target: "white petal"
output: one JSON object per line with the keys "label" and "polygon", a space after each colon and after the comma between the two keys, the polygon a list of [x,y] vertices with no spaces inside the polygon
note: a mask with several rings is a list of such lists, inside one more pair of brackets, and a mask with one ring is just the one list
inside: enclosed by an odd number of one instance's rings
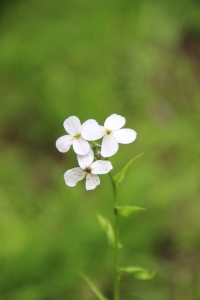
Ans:
{"label": "white petal", "polygon": [[79,161],[79,165],[82,169],[86,169],[85,168],[90,166],[92,163],[94,159],[94,154],[92,150],[90,149],[88,153],[85,155],[77,155],[78,163]]}
{"label": "white petal", "polygon": [[100,180],[98,176],[99,175],[88,174],[86,177],[86,189],[88,190],[92,190],[96,188],[96,186],[100,184]]}
{"label": "white petal", "polygon": [[113,155],[118,151],[118,147],[119,147],[117,142],[113,135],[111,134],[109,135],[104,136],[102,144],[101,153],[102,156],[105,157],[109,157]]}
{"label": "white petal", "polygon": [[65,129],[69,134],[73,136],[78,133],[80,133],[81,128],[81,124],[79,119],[77,119],[79,118],[75,116],[71,116],[65,120],[63,124],[63,125]]}
{"label": "white petal", "polygon": [[57,138],[56,145],[57,149],[61,152],[63,153],[67,152],[70,148],[71,144],[72,146],[73,139],[70,135],[67,135],[63,136],[58,139]]}
{"label": "white petal", "polygon": [[116,114],[112,114],[111,116],[107,118],[104,124],[104,127],[107,129],[116,130],[122,128],[125,124],[126,120],[125,118],[121,116]]}
{"label": "white petal", "polygon": [[80,155],[84,155],[88,153],[90,149],[90,146],[88,142],[82,138],[81,137],[78,139],[74,139],[73,142],[73,148],[75,152],[76,153]]}
{"label": "white petal", "polygon": [[105,131],[104,127],[99,125],[95,120],[91,119],[83,123],[81,127],[81,133],[83,138],[89,141],[93,141],[102,138],[105,133]]}
{"label": "white petal", "polygon": [[112,165],[110,161],[96,160],[98,161],[93,162],[90,167],[91,167],[91,173],[94,174],[105,174],[109,173],[110,170],[113,169]]}
{"label": "white petal", "polygon": [[114,131],[113,130],[113,134],[118,143],[127,144],[128,144],[132,142],[136,139],[137,135],[137,134],[134,130],[130,129],[122,129]]}
{"label": "white petal", "polygon": [[85,177],[85,174],[81,168],[77,167],[78,168],[69,169],[71,170],[66,171],[64,175],[64,179],[66,184],[67,185],[71,187],[72,187],[76,186],[77,182],[81,180]]}

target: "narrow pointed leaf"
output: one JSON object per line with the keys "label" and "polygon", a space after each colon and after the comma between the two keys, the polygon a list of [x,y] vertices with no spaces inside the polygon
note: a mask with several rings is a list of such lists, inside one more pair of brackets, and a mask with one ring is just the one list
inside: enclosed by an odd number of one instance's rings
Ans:
{"label": "narrow pointed leaf", "polygon": [[91,278],[89,278],[84,274],[79,272],[78,274],[87,282],[91,289],[97,297],[99,300],[108,300],[108,299],[104,297],[104,296],[94,284],[90,279]]}
{"label": "narrow pointed leaf", "polygon": [[[106,234],[109,247],[110,246],[113,250],[115,243],[115,234],[112,226],[109,220],[98,214],[97,213],[98,220],[102,228]],[[122,246],[120,242],[118,245],[118,248],[122,248]]]}
{"label": "narrow pointed leaf", "polygon": [[151,273],[145,269],[141,268],[142,267],[132,266],[128,266],[130,267],[121,268],[119,269],[119,273],[121,274],[125,273],[129,275],[134,278],[138,279],[139,280],[150,280],[154,277],[155,273],[156,272]]}
{"label": "narrow pointed leaf", "polygon": [[137,159],[138,158],[143,155],[143,153],[139,155],[130,160],[121,171],[116,174],[114,178],[117,188],[120,182],[121,183],[123,180],[125,176],[126,172],[131,165],[133,161]]}
{"label": "narrow pointed leaf", "polygon": [[140,207],[134,206],[116,206],[115,209],[116,212],[121,215],[125,217],[128,217],[133,214],[140,210],[147,210],[145,209]]}
{"label": "narrow pointed leaf", "polygon": [[114,247],[115,239],[114,231],[112,226],[108,219],[105,218],[98,214],[97,213],[98,220],[102,228],[106,234],[108,243],[112,248]]}

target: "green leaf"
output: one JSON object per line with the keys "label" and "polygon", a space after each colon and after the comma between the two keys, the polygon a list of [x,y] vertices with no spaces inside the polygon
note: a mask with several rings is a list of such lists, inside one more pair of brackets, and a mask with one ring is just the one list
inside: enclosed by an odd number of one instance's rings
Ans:
{"label": "green leaf", "polygon": [[91,278],[88,278],[85,274],[78,272],[79,275],[87,282],[91,289],[97,297],[99,300],[109,300],[103,296],[105,295],[102,295],[102,294],[99,290],[90,279]]}
{"label": "green leaf", "polygon": [[[115,243],[115,236],[113,228],[111,224],[108,219],[105,218],[99,214],[97,214],[98,220],[101,226],[105,232],[107,237],[108,244],[113,250]],[[120,242],[118,245],[118,248],[122,248],[122,246]]]}
{"label": "green leaf", "polygon": [[131,165],[134,160],[135,160],[144,154],[145,153],[143,153],[139,155],[130,160],[121,171],[116,174],[114,178],[116,185],[117,188],[119,184],[119,182],[120,184],[123,180],[125,176],[126,172]]}
{"label": "green leaf", "polygon": [[116,206],[115,209],[116,213],[117,213],[125,217],[128,217],[133,214],[140,210],[147,210],[145,209],[140,207],[134,206]]}
{"label": "green leaf", "polygon": [[140,267],[134,266],[129,266],[131,267],[120,268],[119,271],[120,274],[126,273],[127,274],[134,278],[138,279],[139,280],[150,280],[154,277],[155,273],[156,272],[151,273],[150,274],[147,270]]}
{"label": "green leaf", "polygon": [[113,228],[111,224],[108,219],[105,218],[98,214],[97,213],[98,220],[101,226],[105,232],[107,237],[108,244],[113,248],[114,246],[115,240],[115,236]]}

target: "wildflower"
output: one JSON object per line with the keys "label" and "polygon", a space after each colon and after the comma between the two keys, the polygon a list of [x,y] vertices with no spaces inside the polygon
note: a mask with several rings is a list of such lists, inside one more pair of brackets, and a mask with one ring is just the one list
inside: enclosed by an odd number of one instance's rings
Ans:
{"label": "wildflower", "polygon": [[113,114],[107,118],[104,124],[104,126],[100,126],[96,121],[91,119],[87,121],[82,124],[81,132],[84,139],[91,141],[97,140],[103,137],[102,145],[101,150],[101,155],[104,157],[109,157],[113,155],[118,151],[118,147],[119,147],[118,143],[124,144],[128,144],[132,142],[136,139],[137,133],[132,129],[121,129],[125,124],[126,120],[125,118],[121,116],[116,114]]}
{"label": "wildflower", "polygon": [[61,152],[64,153],[68,151],[70,148],[73,144],[73,148],[76,154],[83,155],[87,154],[90,150],[90,146],[88,142],[82,137],[81,132],[81,124],[79,119],[75,116],[71,116],[65,120],[63,124],[63,125],[65,129],[69,134],[70,135],[65,135],[57,139],[56,144],[57,149]]}
{"label": "wildflower", "polygon": [[94,158],[94,154],[92,150],[90,149],[88,153],[85,155],[77,155],[78,162],[80,167],[74,168],[69,170],[65,172],[64,177],[65,182],[68,186],[72,187],[76,186],[77,182],[81,180],[86,176],[86,189],[88,190],[92,190],[96,188],[96,186],[100,184],[100,180],[98,175],[96,174],[107,174],[113,168],[111,162],[107,161],[99,160],[93,162]]}

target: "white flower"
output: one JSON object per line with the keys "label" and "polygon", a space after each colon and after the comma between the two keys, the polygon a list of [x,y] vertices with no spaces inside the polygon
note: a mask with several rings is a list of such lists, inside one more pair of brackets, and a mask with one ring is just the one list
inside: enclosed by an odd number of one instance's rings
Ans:
{"label": "white flower", "polygon": [[118,151],[118,147],[119,147],[118,143],[127,144],[131,143],[132,142],[136,139],[137,134],[134,130],[130,129],[121,129],[125,124],[126,121],[124,117],[121,116],[116,114],[113,114],[107,118],[104,124],[104,126],[100,126],[95,120],[89,120],[83,123],[82,126],[81,131],[83,138],[89,141],[92,141],[97,140],[103,137],[103,140],[101,150],[101,155],[104,157],[109,157],[113,155]]}
{"label": "white flower", "polygon": [[96,188],[96,186],[100,184],[100,180],[98,175],[96,174],[107,174],[113,168],[111,162],[107,161],[99,160],[93,162],[94,158],[94,154],[92,150],[90,149],[88,153],[85,155],[77,155],[78,162],[80,167],[74,168],[65,172],[64,177],[65,182],[68,186],[72,187],[76,186],[77,182],[81,180],[86,176],[86,189],[88,190],[92,190]]}
{"label": "white flower", "polygon": [[81,124],[79,119],[75,116],[71,116],[65,120],[63,124],[63,125],[65,129],[69,134],[70,135],[65,135],[57,139],[56,144],[57,149],[61,152],[64,153],[68,151],[72,145],[75,152],[76,153],[80,155],[84,155],[88,153],[90,149],[90,145],[89,144],[86,140],[82,138],[81,131]]}

